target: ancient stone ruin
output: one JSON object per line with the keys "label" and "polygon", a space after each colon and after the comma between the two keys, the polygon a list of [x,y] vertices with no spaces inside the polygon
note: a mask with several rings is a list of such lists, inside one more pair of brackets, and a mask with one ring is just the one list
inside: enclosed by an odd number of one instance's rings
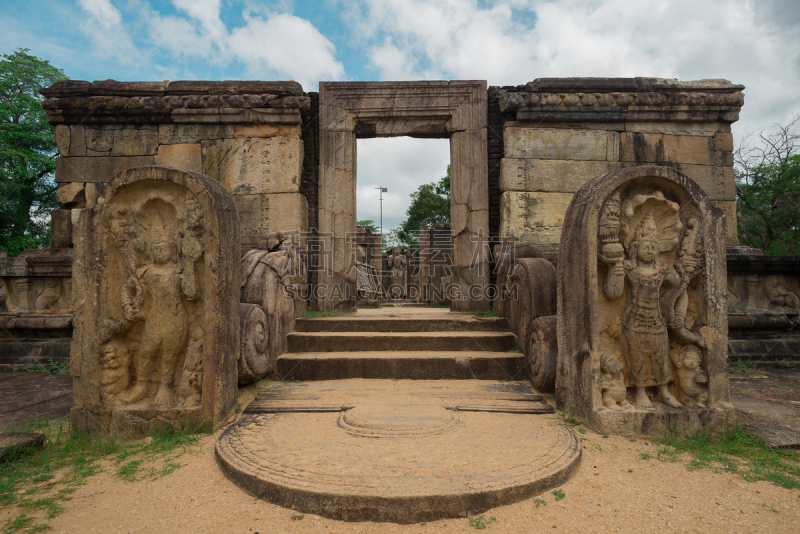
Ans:
{"label": "ancient stone ruin", "polygon": [[77,428],[127,433],[143,433],[160,424],[187,427],[218,426],[229,417],[236,398],[236,357],[239,347],[239,225],[233,198],[219,183],[205,175],[161,167],[146,167],[120,172],[102,189],[94,206],[81,212],[76,228],[79,236],[74,262],[75,324],[71,360],[74,394],[73,423]]}
{"label": "ancient stone ruin", "polygon": [[[87,430],[142,434],[161,424],[218,428],[232,416],[238,387],[266,378],[283,382],[259,395],[217,441],[217,458],[227,477],[254,494],[297,510],[350,520],[424,521],[476,513],[556,487],[579,468],[582,445],[574,433],[538,416],[554,413],[541,394],[554,392],[557,404],[600,432],[643,435],[720,430],[733,421],[727,377],[728,357],[796,359],[800,345],[800,257],[765,257],[757,250],[737,247],[732,125],[744,103],[743,86],[720,80],[686,81],[646,78],[539,78],[524,85],[495,87],[485,81],[321,82],[319,92],[307,92],[296,82],[227,81],[95,82],[63,81],[41,91],[59,149],[55,178],[60,208],[52,213],[51,248],[0,259],[0,367],[17,368],[49,358],[71,363],[74,385],[73,425]],[[357,139],[398,136],[450,139],[451,187],[450,225],[419,229],[419,250],[397,248],[384,255],[381,236],[356,225]],[[409,438],[432,452],[428,455],[407,455]]]}
{"label": "ancient stone ruin", "polygon": [[639,166],[596,177],[578,190],[566,213],[558,272],[558,361],[555,388],[558,405],[571,407],[599,431],[628,434],[652,434],[673,430],[685,432],[700,428],[721,429],[734,420],[727,374],[727,311],[725,299],[725,217],[696,183],[678,171],[664,167]]}

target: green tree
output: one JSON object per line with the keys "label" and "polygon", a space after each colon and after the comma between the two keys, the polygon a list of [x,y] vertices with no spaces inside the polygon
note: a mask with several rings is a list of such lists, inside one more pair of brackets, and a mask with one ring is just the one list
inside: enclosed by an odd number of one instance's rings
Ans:
{"label": "green tree", "polygon": [[738,235],[740,244],[759,248],[766,254],[782,255],[789,254],[800,254],[800,153],[800,136],[791,129],[799,121],[799,117],[787,126],[781,126],[776,134],[761,134],[760,141],[753,146],[743,146],[736,150],[736,186],[738,221]]}
{"label": "green tree", "polygon": [[62,71],[50,65],[48,61],[29,55],[27,49],[18,49],[12,54],[3,54],[0,63],[0,250],[5,250],[10,255],[18,255],[23,249],[47,246],[49,239],[49,210],[56,207],[56,187],[52,180],[55,164],[56,147],[53,128],[46,122],[46,114],[41,105],[43,99],[37,91],[67,77]]}
{"label": "green tree", "polygon": [[450,223],[450,166],[448,164],[446,174],[437,183],[423,184],[415,192],[410,195],[412,200],[411,204],[406,212],[407,218],[396,231],[396,237],[401,246],[408,246],[419,249],[418,232],[420,228],[441,225]]}
{"label": "green tree", "polygon": [[356,223],[357,227],[365,227],[370,229],[373,234],[377,234],[380,233],[380,229],[373,220],[358,220]]}

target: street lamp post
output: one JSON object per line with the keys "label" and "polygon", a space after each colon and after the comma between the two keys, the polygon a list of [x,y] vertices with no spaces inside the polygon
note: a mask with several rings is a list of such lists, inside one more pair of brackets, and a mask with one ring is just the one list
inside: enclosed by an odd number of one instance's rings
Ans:
{"label": "street lamp post", "polygon": [[382,227],[382,193],[387,192],[389,192],[387,188],[380,187],[375,188],[380,190],[380,229],[381,241],[383,240]]}

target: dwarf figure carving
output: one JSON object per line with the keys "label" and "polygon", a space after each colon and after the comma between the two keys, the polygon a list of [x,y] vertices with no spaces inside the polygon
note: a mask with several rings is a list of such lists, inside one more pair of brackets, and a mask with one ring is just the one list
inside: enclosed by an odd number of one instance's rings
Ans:
{"label": "dwarf figure carving", "polygon": [[106,402],[113,403],[117,402],[117,395],[129,388],[130,380],[129,368],[130,364],[130,351],[111,345],[107,345],[104,349],[101,356],[101,363],[102,369],[101,380],[103,399]]}
{"label": "dwarf figure carving", "polygon": [[58,279],[48,279],[40,289],[37,296],[34,301],[34,307],[38,313],[52,313],[58,311],[58,307],[57,304],[60,298]]}
{"label": "dwarf figure carving", "polygon": [[771,311],[776,311],[792,315],[797,315],[800,311],[800,300],[797,295],[789,291],[785,288],[783,278],[779,276],[769,276],[765,282],[764,287],[764,291],[767,303],[767,309]]}
{"label": "dwarf figure carving", "polygon": [[707,386],[708,382],[708,375],[700,368],[701,356],[700,350],[695,345],[686,345],[677,350],[672,352],[671,357],[676,377],[678,398],[687,406],[706,407],[708,396]]}
{"label": "dwarf figure carving", "polygon": [[601,357],[601,370],[602,372],[600,385],[601,389],[603,404],[606,408],[617,410],[631,406],[626,397],[627,392],[622,375],[622,368],[618,357],[612,353],[604,353]]}

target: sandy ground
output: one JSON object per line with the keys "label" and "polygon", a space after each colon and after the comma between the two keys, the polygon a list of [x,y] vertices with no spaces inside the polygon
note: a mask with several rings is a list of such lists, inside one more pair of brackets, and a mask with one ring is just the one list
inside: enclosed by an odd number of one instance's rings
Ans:
{"label": "sandy ground", "polygon": [[[779,533],[800,532],[799,491],[782,489],[767,482],[749,483],[729,474],[716,474],[708,470],[688,471],[682,462],[672,463],[641,459],[641,452],[657,453],[657,446],[644,440],[633,441],[619,436],[604,437],[588,431],[577,435],[583,439],[582,464],[577,475],[561,487],[567,496],[557,503],[551,491],[541,496],[548,504],[537,507],[534,498],[487,511],[484,518],[495,517],[486,530],[501,532],[760,532]],[[299,514],[252,497],[227,480],[217,467],[214,452],[215,436],[203,438],[201,446],[179,459],[184,466],[166,477],[152,481],[124,482],[111,475],[113,469],[109,463],[105,472],[90,478],[65,505],[65,511],[51,522],[52,532],[77,533],[91,532],[120,533],[156,532],[195,533],[340,532],[464,532],[473,530],[466,518],[441,520],[425,524],[401,525],[386,523],[347,523],[307,514],[301,519],[291,519]],[[0,519],[4,524],[10,511],[2,510]]]}

